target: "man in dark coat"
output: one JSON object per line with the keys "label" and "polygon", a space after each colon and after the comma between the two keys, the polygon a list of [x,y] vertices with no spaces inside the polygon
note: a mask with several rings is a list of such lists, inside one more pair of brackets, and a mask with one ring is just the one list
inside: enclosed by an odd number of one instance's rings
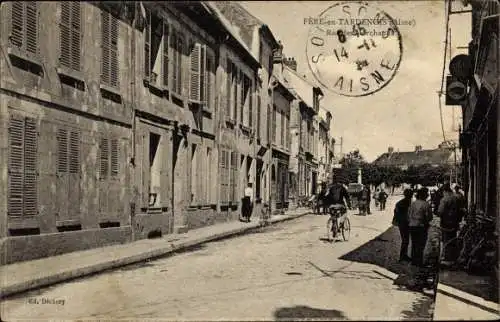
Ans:
{"label": "man in dark coat", "polygon": [[408,222],[408,210],[411,204],[413,195],[413,191],[410,189],[404,189],[404,198],[397,202],[394,209],[393,225],[398,226],[400,232],[401,238],[401,243],[399,261],[410,261],[410,257],[408,255],[408,249],[410,237],[410,234]]}

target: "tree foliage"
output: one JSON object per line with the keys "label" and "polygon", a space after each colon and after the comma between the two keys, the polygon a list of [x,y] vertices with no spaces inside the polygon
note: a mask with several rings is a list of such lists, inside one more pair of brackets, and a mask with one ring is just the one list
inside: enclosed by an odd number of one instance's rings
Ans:
{"label": "tree foliage", "polygon": [[398,167],[392,166],[379,166],[365,161],[364,157],[360,154],[359,150],[355,150],[345,155],[340,162],[342,166],[342,171],[343,181],[353,182],[357,182],[358,169],[362,168],[362,182],[368,184],[378,186],[384,183],[390,186],[406,183],[414,185],[432,186],[439,182],[442,182],[449,178],[452,168],[448,165],[443,165],[435,166],[430,164],[426,164],[417,166],[411,166],[404,170]]}

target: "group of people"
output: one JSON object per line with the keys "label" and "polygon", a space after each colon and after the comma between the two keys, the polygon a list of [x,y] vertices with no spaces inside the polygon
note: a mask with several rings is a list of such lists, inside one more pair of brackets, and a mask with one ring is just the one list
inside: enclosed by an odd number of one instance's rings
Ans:
{"label": "group of people", "polygon": [[[393,225],[398,226],[401,237],[401,244],[399,260],[411,262],[413,266],[422,267],[424,263],[423,257],[427,239],[428,230],[434,214],[440,217],[440,223],[442,234],[442,242],[445,244],[456,236],[466,208],[465,199],[458,185],[453,192],[449,183],[445,183],[436,191],[433,201],[429,200],[429,190],[424,187],[417,190],[409,189],[404,189],[404,198],[396,203],[394,210]],[[454,249],[452,247],[445,249],[444,261],[453,261]],[[408,256],[408,248],[410,240],[412,245],[411,250],[411,257]],[[413,200],[414,194],[416,198]],[[431,204],[435,204],[434,208]]]}

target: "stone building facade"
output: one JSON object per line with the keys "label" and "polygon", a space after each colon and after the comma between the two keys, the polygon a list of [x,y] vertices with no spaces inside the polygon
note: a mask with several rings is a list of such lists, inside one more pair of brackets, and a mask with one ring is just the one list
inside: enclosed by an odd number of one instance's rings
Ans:
{"label": "stone building facade", "polygon": [[114,3],[62,2],[9,2],[1,4],[0,81],[0,222],[1,256],[3,262],[26,260],[182,231],[238,218],[243,190],[247,182],[260,182],[255,194],[263,198],[269,195],[270,177],[268,169],[271,162],[268,118],[273,95],[268,89],[272,66],[272,52],[278,45],[269,29],[261,23],[253,29],[255,46],[248,46],[220,11],[210,3],[194,2],[189,4],[141,2]]}

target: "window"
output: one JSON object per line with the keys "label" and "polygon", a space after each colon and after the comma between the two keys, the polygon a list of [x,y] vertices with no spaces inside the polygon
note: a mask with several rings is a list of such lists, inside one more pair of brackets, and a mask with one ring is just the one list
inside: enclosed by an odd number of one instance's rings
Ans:
{"label": "window", "polygon": [[9,130],[9,149],[8,172],[8,215],[17,217],[24,216],[33,216],[38,214],[37,189],[37,157],[38,137],[36,121],[34,118],[24,117],[16,115],[11,115]]}
{"label": "window", "polygon": [[23,50],[36,55],[38,52],[38,3],[34,1],[29,1],[23,2],[19,1],[11,2],[11,33],[9,37],[11,44]]}
{"label": "window", "polygon": [[171,41],[172,53],[172,85],[171,90],[178,94],[182,96],[182,56],[184,44],[182,34],[178,32],[173,32]]}
{"label": "window", "polygon": [[229,190],[230,184],[229,186],[230,168],[230,159],[229,161],[230,152],[222,148],[219,152],[219,176],[220,194],[219,198],[221,203],[227,204],[229,201]]}
{"label": "window", "polygon": [[251,96],[252,96],[251,89],[252,86],[250,78],[246,76],[243,72],[240,72],[241,85],[240,116],[240,121],[243,125],[247,126],[251,126]]}
{"label": "window", "polygon": [[205,181],[204,189],[205,191],[205,201],[208,203],[212,203],[213,200],[212,195],[211,182],[212,184],[212,149],[209,147],[207,147],[206,156],[206,162],[202,162],[205,166],[205,172],[206,174],[204,179]]}
{"label": "window", "polygon": [[79,72],[81,68],[81,7],[79,2],[69,2],[60,2],[61,8],[60,33],[60,64]]}
{"label": "window", "polygon": [[167,22],[153,14],[148,9],[146,12],[146,25],[144,31],[144,68],[145,78],[151,82],[152,84],[161,85],[168,89],[169,65],[169,30]]}
{"label": "window", "polygon": [[225,112],[226,114],[226,118],[231,118],[231,107],[232,97],[231,93],[232,87],[232,66],[233,66],[232,62],[228,59],[227,58],[226,65],[226,108]]}
{"label": "window", "polygon": [[210,49],[205,45],[197,43],[193,47],[190,57],[190,100],[202,103],[206,108],[213,108],[213,98],[214,96],[212,92],[213,88],[214,66],[214,58]]}
{"label": "window", "polygon": [[238,70],[235,64],[233,64],[232,71],[232,93],[233,99],[232,103],[233,109],[232,119],[237,122],[238,112],[238,92],[239,74]]}
{"label": "window", "polygon": [[231,153],[231,175],[230,179],[231,193],[230,200],[234,203],[236,203],[238,199],[237,187],[238,179],[237,181],[238,175],[238,163],[237,152],[233,151]]}
{"label": "window", "polygon": [[272,139],[272,143],[276,143],[276,124],[277,110],[276,105],[273,105],[272,118],[272,134],[271,132]]}
{"label": "window", "polygon": [[79,132],[75,131],[70,131],[63,128],[59,128],[57,134],[57,145],[58,149],[57,166],[57,173],[80,173],[80,137]]}
{"label": "window", "polygon": [[283,112],[284,111],[280,111],[279,115],[280,119],[280,140],[279,144],[283,147],[285,146],[285,116]]}
{"label": "window", "polygon": [[100,180],[112,177],[118,176],[119,172],[119,166],[118,162],[119,148],[117,139],[110,139],[102,137],[100,141],[100,152],[99,156],[100,176]]}
{"label": "window", "polygon": [[197,150],[197,146],[196,144],[192,144],[191,155],[191,185],[190,183],[191,189],[191,203],[198,203],[200,198],[199,192],[198,179],[198,173],[197,169],[198,165]]}
{"label": "window", "polygon": [[257,98],[257,112],[256,129],[257,139],[260,139],[261,137],[261,97],[259,92],[256,92]]}
{"label": "window", "polygon": [[118,50],[118,33],[119,23],[117,19],[111,15],[111,13],[105,11],[101,11],[101,24],[102,22],[101,31],[101,82],[112,87],[118,87],[119,83]]}

